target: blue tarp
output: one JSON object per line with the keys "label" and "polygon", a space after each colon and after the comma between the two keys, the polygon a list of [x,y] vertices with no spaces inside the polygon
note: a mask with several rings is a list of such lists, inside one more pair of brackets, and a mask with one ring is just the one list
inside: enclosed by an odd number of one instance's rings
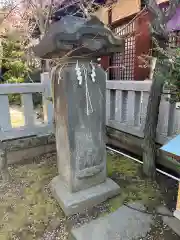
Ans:
{"label": "blue tarp", "polygon": [[177,156],[177,159],[180,158],[180,134],[178,135],[174,138],[171,140],[166,144],[159,149],[168,153],[168,155]]}

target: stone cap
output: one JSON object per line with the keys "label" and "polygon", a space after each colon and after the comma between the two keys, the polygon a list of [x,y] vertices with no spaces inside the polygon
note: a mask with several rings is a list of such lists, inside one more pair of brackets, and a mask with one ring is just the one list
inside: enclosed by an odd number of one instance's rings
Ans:
{"label": "stone cap", "polygon": [[63,57],[68,53],[68,57],[86,56],[91,57],[99,57],[105,55],[109,55],[114,52],[122,52],[124,49],[124,40],[114,35],[111,30],[104,25],[97,17],[93,16],[90,19],[67,15],[60,20],[52,24],[49,29],[47,33],[39,43],[33,49],[35,55],[41,58],[47,59]]}

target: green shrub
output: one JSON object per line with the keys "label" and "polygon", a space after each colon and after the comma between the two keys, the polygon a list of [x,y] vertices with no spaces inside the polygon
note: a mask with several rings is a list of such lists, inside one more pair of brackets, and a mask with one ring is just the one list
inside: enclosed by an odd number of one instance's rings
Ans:
{"label": "green shrub", "polygon": [[[21,43],[18,41],[14,41],[7,38],[2,41],[3,58],[2,63],[2,69],[4,73],[3,76],[4,80],[5,78],[6,83],[23,83],[27,77],[31,70],[28,66],[25,60],[25,58],[23,58],[24,54],[23,48]],[[20,104],[20,95],[14,94],[16,95],[10,95],[9,98],[10,104]]]}

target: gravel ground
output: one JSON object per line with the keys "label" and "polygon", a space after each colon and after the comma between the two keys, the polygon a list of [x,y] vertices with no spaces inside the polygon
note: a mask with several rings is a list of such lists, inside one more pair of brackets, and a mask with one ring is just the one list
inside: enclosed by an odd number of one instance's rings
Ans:
{"label": "gravel ground", "polygon": [[160,216],[154,216],[154,224],[151,228],[151,230],[147,235],[145,238],[138,239],[141,240],[180,240],[180,237],[173,232],[168,226],[164,224]]}
{"label": "gravel ground", "polygon": [[[57,175],[56,154],[47,154],[38,158],[34,159],[27,164],[15,165],[8,167],[13,180],[7,184],[0,184],[0,240],[30,240],[34,239],[41,240],[67,240],[69,231],[73,227],[78,227],[90,221],[106,214],[110,211],[115,211],[126,198],[129,201],[136,201],[142,199],[143,203],[146,199],[148,205],[149,202],[155,205],[157,204],[156,196],[158,198],[161,191],[162,193],[163,201],[173,208],[176,190],[174,182],[161,177],[159,181],[165,186],[160,189],[154,183],[152,184],[143,179],[139,174],[138,169],[139,167],[133,162],[126,159],[116,158],[108,158],[108,175],[121,185],[122,193],[120,196],[110,201],[101,204],[88,211],[83,214],[79,214],[66,218],[60,208],[52,197],[48,187],[50,180]],[[179,240],[180,238],[174,234],[171,230],[166,227],[158,217],[155,217],[155,223],[152,227],[150,233],[142,240]],[[170,186],[171,191],[168,194],[167,190]],[[113,164],[113,169],[110,168]]]}
{"label": "gravel ground", "polygon": [[[1,182],[0,187],[0,240],[7,240],[11,239],[16,240],[28,240],[32,239],[47,240],[67,240],[69,230],[73,227],[78,227],[94,219],[108,211],[108,203],[103,203],[90,210],[86,210],[85,214],[79,214],[66,218],[60,208],[52,197],[48,185],[52,178],[57,175],[56,154],[46,154],[46,155],[33,159],[33,162],[25,165],[14,165],[9,167],[9,170],[12,177],[11,182],[5,184]],[[16,211],[20,214],[15,215]],[[24,216],[23,212],[27,212]],[[36,207],[36,210],[32,209]]]}

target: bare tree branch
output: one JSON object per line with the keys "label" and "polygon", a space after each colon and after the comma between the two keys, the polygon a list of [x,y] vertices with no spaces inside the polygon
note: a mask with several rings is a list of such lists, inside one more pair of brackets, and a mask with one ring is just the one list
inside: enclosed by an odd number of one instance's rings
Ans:
{"label": "bare tree branch", "polygon": [[51,17],[53,10],[53,6],[54,0],[51,0],[51,2],[48,10],[47,17],[45,23],[45,30],[44,30],[46,34],[46,32],[49,26],[50,17]]}
{"label": "bare tree branch", "polygon": [[165,14],[165,20],[166,24],[169,20],[171,20],[174,15],[176,12],[177,8],[180,3],[180,0],[169,0],[169,6]]}
{"label": "bare tree branch", "polygon": [[147,0],[147,8],[151,14],[153,19],[152,24],[153,30],[155,31],[157,35],[162,35],[163,37],[167,37],[166,24],[167,26],[168,21],[172,19],[172,18],[175,14],[178,6],[180,4],[180,0],[169,0],[169,5],[166,11],[163,11],[159,5],[157,4],[156,0]]}
{"label": "bare tree branch", "polygon": [[152,18],[160,19],[162,22],[163,18],[163,14],[164,15],[162,10],[160,9],[158,4],[157,4],[156,0],[147,0],[146,3],[146,5],[148,9],[152,15]]}

